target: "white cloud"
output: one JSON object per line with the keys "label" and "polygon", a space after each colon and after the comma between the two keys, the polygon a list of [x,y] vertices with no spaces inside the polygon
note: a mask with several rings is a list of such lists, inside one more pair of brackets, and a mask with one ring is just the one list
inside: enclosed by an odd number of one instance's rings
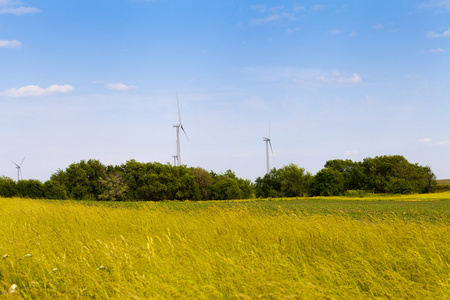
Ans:
{"label": "white cloud", "polygon": [[1,0],[0,1],[0,14],[13,14],[17,15],[32,14],[41,12],[42,11],[38,9],[33,7],[18,6],[21,4],[19,1]]}
{"label": "white cloud", "polygon": [[371,26],[373,29],[379,30],[383,29],[383,25],[381,24],[375,24]]}
{"label": "white cloud", "polygon": [[362,82],[362,78],[357,74],[349,75],[342,74],[337,71],[330,71],[326,72],[319,69],[302,69],[287,67],[281,67],[277,68],[247,68],[242,71],[251,75],[255,75],[266,81],[278,82],[293,83],[297,86],[302,85],[310,86],[328,84],[357,84]]}
{"label": "white cloud", "polygon": [[431,32],[427,33],[426,37],[429,38],[439,38],[446,37],[450,36],[450,29],[443,32],[444,33],[439,33]]}
{"label": "white cloud", "polygon": [[339,34],[342,32],[338,29],[334,29],[327,31],[332,34]]}
{"label": "white cloud", "polygon": [[351,76],[344,76],[342,75],[338,72],[334,71],[329,74],[324,74],[317,77],[316,76],[316,80],[324,82],[335,83],[348,83],[352,84],[355,83],[359,83],[363,80],[361,78],[358,74],[355,73]]}
{"label": "white cloud", "polygon": [[304,11],[305,9],[305,7],[300,5],[295,5],[294,3],[293,10],[293,11],[297,12],[300,11]]}
{"label": "white cloud", "polygon": [[426,3],[423,3],[419,6],[422,8],[443,8],[446,10],[450,10],[450,0],[430,0],[430,1]]}
{"label": "white cloud", "polygon": [[129,86],[119,82],[120,83],[107,83],[106,86],[108,89],[121,91],[125,91],[138,88],[135,86]]}
{"label": "white cloud", "polygon": [[429,53],[444,53],[445,51],[444,49],[440,48],[435,48],[437,49],[433,49],[429,50]]}
{"label": "white cloud", "polygon": [[359,151],[355,150],[346,150],[344,153],[345,156],[350,156],[359,154]]}
{"label": "white cloud", "polygon": [[287,33],[292,33],[297,32],[301,30],[300,28],[296,27],[297,28],[287,29]]}
{"label": "white cloud", "polygon": [[261,13],[264,13],[266,10],[266,5],[260,4],[256,5],[252,5],[251,8],[252,9],[257,11]]}
{"label": "white cloud", "polygon": [[16,40],[9,40],[11,41],[5,40],[0,40],[0,48],[19,48],[23,46],[23,45],[20,41]]}
{"label": "white cloud", "polygon": [[432,139],[430,138],[422,138],[424,139],[420,139],[419,142],[422,143],[427,143],[432,142]]}
{"label": "white cloud", "polygon": [[284,20],[288,20],[292,21],[297,19],[296,13],[302,10],[298,6],[294,6],[291,11],[283,6],[270,7],[268,8],[264,5],[255,5],[250,8],[260,13],[265,14],[265,16],[252,18],[249,21],[250,24],[255,25],[259,25]]}
{"label": "white cloud", "polygon": [[6,90],[0,93],[0,95],[17,98],[22,97],[31,97],[40,96],[51,95],[59,93],[66,93],[71,92],[75,89],[69,85],[52,85],[46,88],[42,88],[38,86],[34,85],[30,85],[20,88],[14,88]]}
{"label": "white cloud", "polygon": [[442,141],[440,142],[436,142],[436,145],[450,145],[450,141]]}
{"label": "white cloud", "polygon": [[357,35],[356,31],[352,31],[349,35],[349,37],[356,37]]}
{"label": "white cloud", "polygon": [[310,7],[312,8],[310,9],[315,10],[320,10],[324,8],[324,5],[314,5]]}
{"label": "white cloud", "polygon": [[258,25],[266,23],[268,23],[279,20],[280,19],[280,15],[278,14],[274,14],[263,18],[252,18],[250,21],[250,23],[254,25]]}

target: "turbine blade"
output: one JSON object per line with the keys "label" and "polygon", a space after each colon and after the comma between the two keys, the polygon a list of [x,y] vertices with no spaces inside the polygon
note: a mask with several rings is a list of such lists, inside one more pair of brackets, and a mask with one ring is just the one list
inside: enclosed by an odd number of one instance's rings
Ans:
{"label": "turbine blade", "polygon": [[270,123],[270,119],[269,122],[269,140],[270,138],[270,126],[271,128]]}
{"label": "turbine blade", "polygon": [[15,162],[11,160],[11,162],[15,165],[17,166],[15,167],[19,167],[19,165],[15,163]]}
{"label": "turbine blade", "polygon": [[21,167],[25,158],[26,157],[24,157],[20,165],[20,167]]}
{"label": "turbine blade", "polygon": [[[188,140],[189,142],[189,139],[186,132],[183,127],[184,126],[180,125],[181,128]],[[181,124],[181,123],[180,122],[180,124]]]}
{"label": "turbine blade", "polygon": [[273,158],[275,161],[275,157],[273,151],[273,150],[270,139],[268,140],[269,142],[270,147],[272,154]]}
{"label": "turbine blade", "polygon": [[181,121],[180,107],[179,104],[178,93],[176,93],[177,95],[177,102],[178,110],[179,122],[180,126],[182,124]]}

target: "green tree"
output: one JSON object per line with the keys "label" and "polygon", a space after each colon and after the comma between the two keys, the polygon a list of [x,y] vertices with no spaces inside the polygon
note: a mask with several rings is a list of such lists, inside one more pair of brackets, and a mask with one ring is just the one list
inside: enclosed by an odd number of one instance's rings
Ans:
{"label": "green tree", "polygon": [[271,171],[263,176],[265,177],[258,177],[255,182],[255,192],[257,197],[298,197],[310,194],[309,193],[309,187],[311,179],[311,174],[305,171],[305,169],[301,168],[294,164],[290,164],[278,169],[274,168],[270,170]]}
{"label": "green tree", "polygon": [[210,186],[213,182],[214,181],[212,176],[211,173],[203,169],[198,167],[199,168],[194,168],[192,169],[192,173],[194,177],[196,185],[200,194],[200,196],[199,200],[209,200],[210,194]]}
{"label": "green tree", "polygon": [[1,176],[3,177],[0,177],[0,196],[3,197],[12,197],[16,196],[16,183],[12,179],[5,176]]}
{"label": "green tree", "polygon": [[19,180],[16,185],[16,190],[17,196],[27,198],[33,198],[35,199],[44,198],[44,186],[41,181],[30,179],[28,180]]}
{"label": "green tree", "polygon": [[68,192],[66,187],[57,181],[56,181],[49,180],[44,183],[44,197],[47,199],[56,199],[63,200],[68,199]]}
{"label": "green tree", "polygon": [[99,200],[106,201],[125,201],[129,188],[125,178],[120,172],[108,172],[105,179],[101,178],[99,180],[103,188],[103,193],[98,196]]}
{"label": "green tree", "polygon": [[311,184],[311,194],[315,196],[328,196],[341,195],[344,191],[344,177],[342,173],[334,169],[330,168],[324,168],[317,173],[313,178]]}
{"label": "green tree", "polygon": [[65,186],[68,192],[69,198],[74,199],[98,200],[99,195],[103,193],[103,188],[100,182],[100,178],[106,178],[106,168],[100,161],[91,159],[87,161],[83,160],[78,163],[71,164],[69,167],[64,170],[59,170],[54,174],[52,175],[50,180],[58,182],[61,186]]}

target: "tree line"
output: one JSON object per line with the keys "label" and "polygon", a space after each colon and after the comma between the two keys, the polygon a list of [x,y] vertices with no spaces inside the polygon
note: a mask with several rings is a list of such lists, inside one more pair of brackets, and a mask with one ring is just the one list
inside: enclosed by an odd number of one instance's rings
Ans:
{"label": "tree line", "polygon": [[402,156],[381,156],[365,159],[361,162],[340,159],[327,161],[323,169],[313,175],[293,163],[278,169],[274,168],[262,177],[258,177],[255,182],[237,177],[231,170],[219,174],[199,168],[157,163],[143,163],[132,160],[117,166],[106,166],[97,160],[84,160],[70,165],[64,170],[59,169],[44,183],[31,179],[16,182],[7,177],[0,177],[0,197],[20,197],[54,199],[120,201],[203,200],[216,200],[281,197],[323,196],[340,195],[357,195],[365,193],[419,193],[430,192],[436,180],[430,168],[410,163]]}

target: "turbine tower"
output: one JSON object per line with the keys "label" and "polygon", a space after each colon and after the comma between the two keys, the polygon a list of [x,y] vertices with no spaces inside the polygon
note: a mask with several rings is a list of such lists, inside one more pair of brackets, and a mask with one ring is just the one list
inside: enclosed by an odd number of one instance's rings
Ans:
{"label": "turbine tower", "polygon": [[180,109],[178,97],[178,93],[177,96],[177,101],[178,109],[179,123],[172,126],[176,128],[177,140],[177,155],[172,157],[174,157],[174,163],[176,159],[177,163],[176,165],[180,166],[181,164],[180,142],[180,127],[184,133],[189,141],[189,139],[183,127],[181,120]]}
{"label": "turbine tower", "polygon": [[13,161],[11,159],[11,161],[15,166],[16,164],[17,174],[17,179],[18,177],[17,182],[18,182],[22,176],[21,169],[21,167],[25,158],[26,157],[24,157],[21,163],[19,164],[21,165],[19,165]]}
{"label": "turbine tower", "polygon": [[274,156],[272,147],[271,143],[270,134],[270,120],[269,123],[269,138],[263,137],[263,141],[266,142],[266,153],[267,169],[267,173],[271,172],[270,171],[269,151],[269,146],[270,144],[271,153],[272,151],[272,156]]}

